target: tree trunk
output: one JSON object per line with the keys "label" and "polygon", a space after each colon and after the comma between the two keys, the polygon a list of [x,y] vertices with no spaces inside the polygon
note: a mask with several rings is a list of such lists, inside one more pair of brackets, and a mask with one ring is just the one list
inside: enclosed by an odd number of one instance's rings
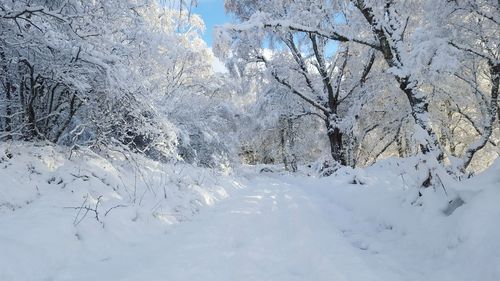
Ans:
{"label": "tree trunk", "polygon": [[25,140],[31,140],[37,136],[36,121],[36,116],[35,111],[33,105],[35,101],[37,93],[36,86],[36,81],[34,71],[34,67],[25,59],[20,61],[28,68],[29,92],[25,106],[25,114],[27,125],[28,130],[25,135]]}
{"label": "tree trunk", "polygon": [[426,97],[416,89],[412,85],[410,76],[402,78],[396,77],[401,90],[405,93],[410,105],[411,113],[416,125],[421,128],[426,135],[422,136],[425,138],[424,143],[420,142],[419,144],[420,150],[425,156],[430,154],[436,158],[441,164],[444,159],[444,154],[441,148],[437,137],[429,122],[428,102]]}
{"label": "tree trunk", "polygon": [[296,156],[294,152],[295,146],[295,135],[293,129],[293,121],[290,117],[287,120],[287,127],[289,143],[289,154],[290,160],[289,162],[291,171],[296,173],[298,169]]}
{"label": "tree trunk", "polygon": [[284,121],[285,117],[283,116],[281,116],[279,120],[280,132],[280,142],[281,146],[282,160],[284,165],[285,171],[289,171],[289,166],[286,148],[286,128],[284,124]]}
{"label": "tree trunk", "polygon": [[11,102],[12,98],[11,93],[11,85],[10,81],[7,81],[6,86],[6,109],[5,126],[5,130],[7,134],[6,137],[7,141],[8,140],[12,139],[12,135],[10,135],[11,130],[12,132],[12,128],[11,124],[12,122],[11,118],[12,114],[11,106],[12,106]]}
{"label": "tree trunk", "polygon": [[486,120],[484,120],[484,128],[483,133],[477,141],[470,145],[464,153],[462,167],[461,165],[460,169],[463,173],[467,169],[471,162],[475,153],[482,149],[488,142],[493,132],[493,128],[495,125],[497,119],[498,109],[498,93],[500,85],[500,64],[496,63],[496,64],[490,61],[489,63],[489,67],[491,79],[491,99],[487,113]]}
{"label": "tree trunk", "polygon": [[81,104],[82,103],[78,104],[76,102],[77,97],[75,93],[71,99],[69,104],[68,115],[61,126],[60,126],[58,130],[55,134],[53,141],[55,144],[59,143],[61,137],[68,127],[73,119],[74,115],[78,109]]}
{"label": "tree trunk", "polygon": [[12,88],[12,85],[10,81],[10,77],[8,77],[8,71],[6,58],[3,49],[0,53],[0,56],[2,64],[5,77],[5,81],[4,85],[5,89],[5,95],[6,101],[5,110],[6,114],[5,119],[5,129],[6,135],[5,139],[8,140],[12,139],[12,135],[10,133],[12,130],[12,118],[11,120],[12,112],[12,108],[11,110],[12,102],[12,96],[11,92]]}
{"label": "tree trunk", "polygon": [[339,128],[333,124],[330,116],[328,116],[325,121],[325,123],[327,130],[328,137],[330,145],[331,152],[332,158],[340,164],[344,166],[348,163],[347,162],[344,155],[342,137],[343,135]]}
{"label": "tree trunk", "polygon": [[286,171],[297,172],[297,162],[295,153],[293,151],[295,144],[295,137],[293,131],[293,120],[289,117],[282,115],[279,120],[280,126],[280,138],[282,153],[283,161]]}
{"label": "tree trunk", "polygon": [[59,87],[60,83],[56,83],[52,88],[48,97],[47,106],[46,104],[47,112],[47,116],[44,123],[44,129],[46,133],[50,132],[50,129],[49,122],[52,118],[51,116],[53,112],[54,97],[57,89]]}
{"label": "tree trunk", "polygon": [[[412,78],[411,75],[402,76],[395,74],[395,78],[399,85],[399,88],[405,93],[410,105],[411,113],[416,125],[422,130],[419,134],[424,133],[424,136],[418,136],[419,139],[425,138],[424,143],[420,143],[420,151],[425,155],[431,155],[437,159],[441,164],[444,159],[444,154],[441,148],[436,135],[433,130],[429,122],[428,111],[428,102],[425,96],[416,89],[417,81]],[[358,8],[366,20],[370,25],[374,34],[377,38],[379,42],[381,51],[389,67],[400,69],[404,67],[399,47],[403,42],[402,34],[398,34],[396,31],[398,23],[397,15],[395,16],[390,13],[390,9],[391,2],[387,2],[386,7],[386,16],[391,23],[391,28],[396,29],[390,32],[384,29],[383,25],[377,21],[371,7],[367,6],[363,0],[353,0],[354,5]]]}

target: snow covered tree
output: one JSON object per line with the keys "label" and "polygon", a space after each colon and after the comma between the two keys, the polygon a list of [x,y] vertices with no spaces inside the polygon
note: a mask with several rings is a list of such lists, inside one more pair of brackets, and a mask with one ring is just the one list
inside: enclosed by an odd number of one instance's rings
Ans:
{"label": "snow covered tree", "polygon": [[[234,55],[239,56],[250,62],[261,62],[269,73],[269,77],[286,92],[299,98],[305,104],[303,112],[294,113],[301,115],[307,114],[316,116],[323,120],[330,145],[331,154],[333,159],[343,165],[347,164],[345,152],[343,135],[347,132],[342,128],[351,120],[340,115],[339,109],[355,90],[363,87],[375,59],[373,52],[364,56],[366,61],[364,67],[355,73],[353,69],[348,73],[346,68],[351,64],[352,59],[347,46],[343,52],[332,55],[332,40],[307,30],[281,29],[266,29],[261,32],[255,27],[247,29],[243,23],[241,28],[234,26],[226,28],[232,32],[236,43],[233,47]],[[248,11],[240,8],[244,5],[263,10],[269,3],[265,1],[256,1],[249,5],[245,3],[235,3],[228,1],[225,6],[242,20],[248,17]],[[267,15],[273,18],[281,15],[294,13],[294,5],[281,5],[275,2]],[[265,41],[270,40],[273,48],[272,55],[266,56],[263,49]],[[318,29],[329,24],[328,19],[323,22],[318,22]],[[220,48],[219,53],[223,53],[224,49]]]}
{"label": "snow covered tree", "polygon": [[[341,47],[335,56],[338,60],[344,50],[358,48],[361,55],[347,57],[345,61],[354,60],[353,65],[362,65],[372,72],[377,72],[378,84],[370,85],[369,94],[373,95],[373,99],[360,100],[360,95],[355,99],[361,106],[356,107],[348,102],[349,106],[359,111],[349,114],[360,119],[342,132],[357,144],[350,144],[350,148],[363,146],[362,142],[380,139],[385,144],[365,160],[376,158],[390,150],[400,155],[407,155],[415,152],[414,147],[431,162],[445,164],[447,156],[454,156],[444,145],[448,142],[464,142],[476,133],[481,136],[463,152],[460,171],[466,169],[474,154],[488,143],[496,143],[491,140],[498,115],[498,39],[494,35],[498,29],[496,14],[499,5],[493,1],[393,1],[389,0],[301,1],[269,1],[261,0],[237,1],[227,0],[226,9],[237,16],[240,23],[222,26],[219,33],[219,53],[224,56],[230,48],[231,54],[251,61],[258,59],[259,50],[265,47],[273,48],[281,57],[261,58],[267,65],[277,82],[300,97],[314,109],[328,116],[329,124],[334,124],[328,132],[331,139],[335,139],[335,128],[345,116],[339,116],[334,98],[323,104],[326,100],[317,97],[317,92],[328,93],[328,84],[334,91],[348,85],[352,86],[354,81],[363,81],[363,71],[351,72],[349,78],[340,76],[341,83],[334,84],[343,68],[321,55],[321,50],[331,42],[339,43]],[[445,129],[437,128],[438,120],[444,121],[439,112],[440,108],[456,107],[459,97],[454,97],[443,83],[451,85],[459,80],[472,82],[470,78],[458,79],[459,72],[477,65],[477,60],[482,60],[480,69],[487,69],[489,93],[480,94],[470,107],[475,116],[469,119],[475,131],[452,141]],[[369,100],[368,105],[381,104],[382,120],[377,124],[366,123],[366,118],[372,118],[377,115],[362,113]],[[335,154],[336,149],[332,146],[334,158],[345,164],[346,157]],[[354,162],[353,151],[348,150],[350,162]],[[388,141],[384,139],[388,131],[392,133]],[[323,90],[318,86],[317,81],[323,82]],[[389,131],[379,127],[386,123]],[[371,51],[375,59],[368,59]],[[287,70],[279,72],[279,66]],[[395,99],[399,107],[394,108]],[[330,68],[338,71],[325,71]]]}
{"label": "snow covered tree", "polygon": [[467,118],[479,136],[476,140],[469,144],[463,154],[459,168],[463,171],[468,168],[475,154],[482,149],[489,143],[497,147],[497,144],[491,141],[495,128],[499,129],[499,105],[498,95],[500,80],[500,57],[498,31],[500,27],[498,16],[500,6],[496,1],[468,0],[468,1],[456,1],[452,7],[451,24],[456,31],[456,35],[450,40],[450,44],[462,52],[462,58],[461,70],[454,76],[465,83],[475,100],[475,110],[479,116],[476,120],[466,114],[466,110],[458,109],[461,114]]}

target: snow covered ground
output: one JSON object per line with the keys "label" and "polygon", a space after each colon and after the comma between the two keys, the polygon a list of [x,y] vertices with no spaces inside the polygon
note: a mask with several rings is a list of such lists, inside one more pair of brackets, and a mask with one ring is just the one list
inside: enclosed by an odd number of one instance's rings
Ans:
{"label": "snow covered ground", "polygon": [[[420,198],[417,189],[411,186],[418,176],[400,161],[389,160],[363,170],[342,170],[335,176],[324,178],[276,173],[259,173],[257,169],[246,168],[230,176],[187,166],[181,174],[176,166],[154,166],[152,162],[144,162],[143,181],[137,179],[137,175],[124,159],[111,161],[84,152],[68,161],[65,153],[53,147],[9,147],[10,156],[0,155],[0,280],[18,281],[43,280],[169,280],[205,280],[253,280],[257,281],[330,280],[341,281],[400,280],[468,280],[500,281],[500,162],[474,179],[456,183],[443,179],[445,188],[427,189]],[[82,206],[99,211],[99,222],[94,211],[78,208]],[[457,197],[465,202],[462,206]]]}

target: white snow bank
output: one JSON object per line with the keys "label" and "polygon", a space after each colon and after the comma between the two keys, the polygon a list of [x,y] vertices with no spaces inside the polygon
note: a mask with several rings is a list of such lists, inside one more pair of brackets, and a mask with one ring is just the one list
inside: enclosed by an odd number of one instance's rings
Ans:
{"label": "white snow bank", "polygon": [[426,169],[418,167],[416,159],[388,159],[365,169],[342,168],[331,177],[319,178],[304,175],[290,175],[279,172],[260,172],[262,166],[240,170],[238,179],[245,178],[243,187],[235,178],[210,171],[182,165],[164,165],[138,157],[128,160],[121,153],[109,153],[107,160],[88,151],[74,153],[69,160],[67,151],[54,147],[26,145],[9,146],[2,144],[0,151],[0,281],[61,280],[208,281],[232,280],[245,281],[331,281],[424,281],[498,281],[500,277],[500,161],[484,173],[459,183],[439,172],[443,185],[425,189],[416,188],[424,177]]}
{"label": "white snow bank", "polygon": [[[44,145],[0,143],[0,280],[51,280],[50,274],[68,266],[79,263],[90,264],[95,261],[105,260],[111,253],[116,254],[122,248],[132,247],[136,243],[165,232],[175,223],[190,219],[199,212],[202,206],[211,205],[228,196],[228,192],[241,186],[231,178],[217,172],[185,165],[163,164],[134,155],[108,151],[106,159],[87,150],[70,152],[63,148]],[[74,280],[68,277],[61,280]]]}
{"label": "white snow bank", "polygon": [[[491,281],[500,280],[500,159],[485,172],[463,182],[454,182],[451,178],[441,174],[442,186],[424,189],[415,188],[424,176],[415,167],[415,159],[387,159],[365,169],[357,169],[343,168],[331,177],[316,179],[301,177],[288,177],[287,181],[296,185],[309,187],[308,193],[332,216],[332,221],[352,245],[368,257],[371,265],[376,265],[380,271],[399,272],[395,280],[454,280],[476,280]],[[382,280],[393,280],[387,276]]]}

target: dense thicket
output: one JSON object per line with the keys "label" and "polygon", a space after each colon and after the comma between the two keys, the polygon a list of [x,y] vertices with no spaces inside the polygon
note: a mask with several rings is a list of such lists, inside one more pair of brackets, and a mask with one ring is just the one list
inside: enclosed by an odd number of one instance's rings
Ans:
{"label": "dense thicket", "polygon": [[[220,158],[225,148],[217,136],[210,140],[195,138],[213,131],[205,118],[220,113],[207,110],[211,102],[207,96],[214,94],[221,85],[212,70],[212,54],[200,37],[204,28],[203,21],[197,15],[191,15],[185,1],[128,0],[124,1],[37,0],[0,1],[0,76],[1,80],[0,99],[0,140],[44,140],[62,145],[99,147],[113,145],[146,153],[154,158],[163,159],[175,158],[180,154],[186,160],[207,165],[215,165],[220,162],[212,159],[214,155]],[[199,148],[204,143],[209,143],[202,153]]]}

